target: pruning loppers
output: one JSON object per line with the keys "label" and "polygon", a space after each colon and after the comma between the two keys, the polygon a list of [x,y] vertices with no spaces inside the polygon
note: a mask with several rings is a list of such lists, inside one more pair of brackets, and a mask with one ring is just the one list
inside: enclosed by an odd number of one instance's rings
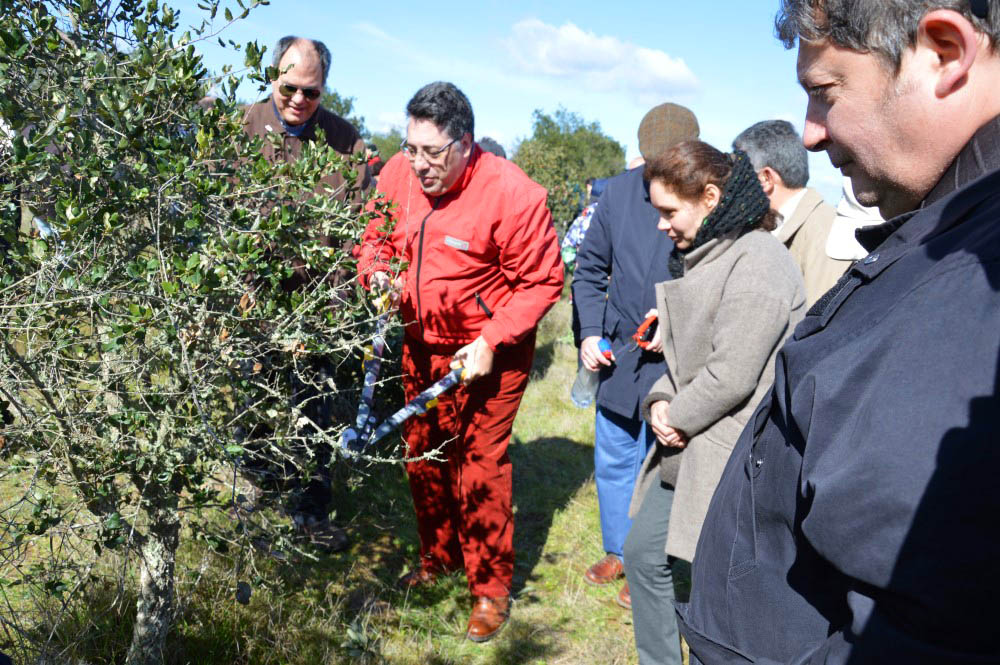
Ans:
{"label": "pruning loppers", "polygon": [[364,366],[365,370],[364,386],[361,393],[355,425],[341,432],[340,448],[357,452],[383,438],[411,417],[425,413],[436,406],[440,395],[454,387],[465,378],[465,370],[460,366],[456,367],[409,402],[387,419],[375,429],[375,420],[372,412],[374,393],[381,366],[381,361],[385,346],[385,332],[388,326],[390,303],[388,294],[383,294],[376,302],[377,311],[380,313],[376,323],[376,331],[371,344],[365,350]]}
{"label": "pruning loppers", "polygon": [[355,425],[342,433],[341,442],[341,447],[346,448],[349,441],[368,436],[375,424],[372,410],[375,387],[380,373],[382,357],[386,344],[384,335],[388,326],[390,311],[390,299],[387,293],[379,297],[376,301],[376,310],[379,314],[376,323],[376,330],[371,344],[364,349],[364,363],[365,375],[363,389],[360,397]]}
{"label": "pruning loppers", "polygon": [[358,451],[369,445],[376,443],[397,428],[404,422],[414,416],[423,414],[437,406],[439,396],[462,382],[467,370],[460,366],[453,369],[447,374],[422,392],[387,419],[372,433],[370,429],[360,433],[352,428],[344,431],[341,440],[341,447],[354,451]]}

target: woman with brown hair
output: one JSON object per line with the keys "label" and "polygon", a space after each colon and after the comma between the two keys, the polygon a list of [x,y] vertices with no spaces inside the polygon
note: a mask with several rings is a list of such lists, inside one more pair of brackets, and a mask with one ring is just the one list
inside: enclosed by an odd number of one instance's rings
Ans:
{"label": "woman with brown hair", "polygon": [[672,559],[692,560],[708,504],[738,436],[771,383],[775,354],[805,312],[805,292],[800,271],[785,247],[769,231],[775,227],[775,215],[745,152],[726,154],[701,141],[680,142],[646,166],[651,204],[661,213],[658,228],[670,236],[675,246],[668,263],[673,279],[656,285],[659,332],[668,369],[643,402],[643,414],[657,437],[637,482],[631,509],[633,525],[625,544],[626,573],[632,598],[634,632],[641,665],[681,662],[673,604]]}

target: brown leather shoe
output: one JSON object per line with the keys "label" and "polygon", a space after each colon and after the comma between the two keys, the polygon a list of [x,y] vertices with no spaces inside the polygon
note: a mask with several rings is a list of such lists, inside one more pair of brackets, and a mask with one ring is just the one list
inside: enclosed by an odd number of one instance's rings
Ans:
{"label": "brown leather shoe", "polygon": [[624,576],[624,571],[623,564],[620,558],[613,554],[608,554],[588,569],[585,574],[584,578],[587,583],[593,585],[603,585],[614,581]]}
{"label": "brown leather shoe", "polygon": [[617,595],[616,601],[619,606],[627,610],[631,611],[632,606],[631,603],[630,591],[628,583],[626,582]]}
{"label": "brown leather shoe", "polygon": [[403,576],[397,581],[396,586],[402,590],[409,590],[424,586],[428,586],[435,583],[437,579],[436,574],[423,568],[419,568]]}
{"label": "brown leather shoe", "polygon": [[482,597],[475,598],[473,609],[469,619],[466,638],[478,643],[486,642],[498,634],[508,621],[510,610],[510,596],[496,598]]}

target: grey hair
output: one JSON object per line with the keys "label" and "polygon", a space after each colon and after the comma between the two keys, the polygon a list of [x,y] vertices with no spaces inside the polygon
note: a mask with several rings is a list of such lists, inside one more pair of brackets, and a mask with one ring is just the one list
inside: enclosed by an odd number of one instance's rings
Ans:
{"label": "grey hair", "polygon": [[329,50],[323,42],[291,35],[280,38],[275,47],[272,63],[275,69],[279,68],[282,59],[291,46],[300,41],[311,44],[315,51],[320,61],[322,73],[322,83],[325,86],[330,68],[332,58]]}
{"label": "grey hair", "polygon": [[481,137],[478,142],[481,149],[487,152],[489,152],[499,157],[506,158],[506,151],[498,142],[490,137]]}
{"label": "grey hair", "polygon": [[453,139],[460,139],[467,133],[474,136],[474,116],[470,102],[465,94],[452,83],[439,81],[426,85],[417,91],[406,106],[407,115],[411,118],[419,120],[431,120],[439,129],[444,131]]}
{"label": "grey hair", "polygon": [[920,21],[926,13],[938,9],[948,9],[961,13],[978,31],[989,36],[991,49],[995,51],[1000,40],[1000,0],[987,0],[988,12],[985,20],[973,14],[970,0],[781,0],[781,7],[775,19],[776,35],[787,48],[792,48],[798,39],[809,41],[829,40],[834,44],[857,51],[878,54],[893,71],[898,72],[903,52],[914,44]]}
{"label": "grey hair", "polygon": [[733,148],[747,153],[755,171],[759,171],[768,166],[777,172],[785,186],[795,190],[805,187],[809,179],[808,155],[806,149],[791,123],[783,120],[769,120],[756,123],[739,134],[733,141]]}

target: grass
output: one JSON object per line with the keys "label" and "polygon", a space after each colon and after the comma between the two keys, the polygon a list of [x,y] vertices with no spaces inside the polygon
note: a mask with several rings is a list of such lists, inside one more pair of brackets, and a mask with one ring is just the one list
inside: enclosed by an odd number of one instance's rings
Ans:
{"label": "grass", "polygon": [[[405,594],[395,589],[393,582],[416,562],[418,542],[405,474],[399,466],[384,465],[362,469],[364,481],[338,484],[339,522],[347,525],[352,545],[347,552],[282,565],[272,561],[260,562],[260,575],[237,580],[220,556],[189,540],[182,549],[178,575],[178,611],[166,661],[172,665],[267,664],[306,665],[360,663],[403,665],[479,664],[483,665],[630,664],[636,662],[630,614],[615,605],[616,585],[594,589],[583,582],[582,572],[603,555],[593,474],[593,412],[574,409],[567,396],[576,372],[576,352],[569,337],[570,306],[563,300],[540,323],[534,371],[516,421],[510,449],[514,471],[515,529],[515,602],[510,623],[493,641],[479,646],[463,638],[470,605],[464,574],[452,575],[431,588]],[[93,585],[60,627],[75,645],[67,662],[95,664],[121,663],[134,613],[134,599],[120,590]],[[233,592],[238,581],[249,581],[254,589],[248,606],[236,603]]]}
{"label": "grass", "polygon": [[614,604],[618,587],[591,588],[582,581],[582,572],[602,555],[596,493],[593,482],[593,411],[580,411],[569,403],[568,392],[576,373],[576,352],[569,338],[569,304],[561,301],[540,325],[533,375],[516,420],[510,450],[514,471],[515,526],[515,603],[510,625],[492,642],[480,646],[463,639],[468,612],[468,594],[463,575],[454,575],[434,597],[405,597],[394,610],[396,620],[383,622],[380,655],[385,662],[403,665],[459,663],[492,664],[592,663],[623,664],[635,662],[630,614]]}

